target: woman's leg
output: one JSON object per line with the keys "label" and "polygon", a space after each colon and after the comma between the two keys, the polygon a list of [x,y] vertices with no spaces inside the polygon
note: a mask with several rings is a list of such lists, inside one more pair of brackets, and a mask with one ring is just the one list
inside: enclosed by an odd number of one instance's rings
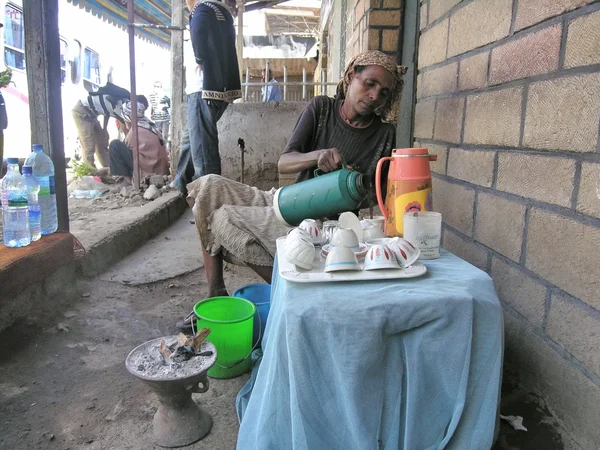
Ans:
{"label": "woman's leg", "polygon": [[223,258],[221,253],[212,256],[203,249],[203,255],[205,272],[208,286],[208,290],[207,297],[225,296],[229,295],[226,289],[223,274]]}
{"label": "woman's leg", "polygon": [[272,280],[272,271],[273,267],[271,266],[261,266],[248,263],[247,262],[248,267],[249,267],[263,279],[266,283],[271,284]]}

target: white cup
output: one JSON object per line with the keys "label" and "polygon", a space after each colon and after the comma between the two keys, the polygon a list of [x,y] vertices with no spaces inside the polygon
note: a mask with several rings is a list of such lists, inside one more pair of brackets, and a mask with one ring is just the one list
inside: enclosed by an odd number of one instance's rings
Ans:
{"label": "white cup", "polygon": [[352,229],[348,228],[339,228],[333,235],[331,239],[330,245],[333,247],[338,246],[344,246],[349,247],[354,249],[359,247],[359,243],[358,238],[356,234]]}
{"label": "white cup", "polygon": [[421,212],[408,212],[403,215],[403,238],[409,241],[421,251],[420,259],[437,259],[440,255],[440,247],[442,216],[440,213],[434,212],[423,211]]}
{"label": "white cup", "polygon": [[400,268],[398,263],[392,250],[385,245],[381,244],[374,244],[369,249],[365,257],[364,270],[391,269],[396,269]]}
{"label": "white cup", "polygon": [[360,267],[354,251],[348,247],[343,246],[339,246],[332,249],[327,256],[324,268],[324,272],[329,272],[347,270],[360,270]]}
{"label": "white cup", "polygon": [[321,244],[321,231],[318,224],[316,220],[312,219],[306,219],[297,227],[305,231],[310,235],[311,241],[315,244]]}

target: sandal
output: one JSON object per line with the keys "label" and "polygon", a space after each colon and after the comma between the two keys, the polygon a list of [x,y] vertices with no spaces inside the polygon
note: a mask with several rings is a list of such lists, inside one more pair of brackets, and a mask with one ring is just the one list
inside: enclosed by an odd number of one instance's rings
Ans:
{"label": "sandal", "polygon": [[187,315],[183,320],[176,323],[176,327],[180,329],[188,329],[192,327],[192,319],[195,322],[197,319],[194,312],[193,311]]}

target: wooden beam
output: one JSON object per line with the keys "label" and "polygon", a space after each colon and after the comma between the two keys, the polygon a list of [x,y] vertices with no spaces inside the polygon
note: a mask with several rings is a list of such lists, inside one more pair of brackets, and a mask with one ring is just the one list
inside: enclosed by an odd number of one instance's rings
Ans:
{"label": "wooden beam", "polygon": [[27,74],[31,131],[31,142],[42,144],[45,152],[49,154],[53,162],[55,171],[55,188],[57,204],[58,230],[69,231],[68,199],[66,177],[61,89],[60,48],[58,20],[58,0],[25,0],[23,4],[25,40],[25,58],[27,62],[26,70]]}
{"label": "wooden beam", "polygon": [[[174,30],[171,34],[171,90],[172,94],[171,117],[171,142],[169,147],[172,179],[174,178],[180,155],[182,137],[186,121],[184,118],[184,107],[186,103],[185,88],[184,48],[183,31]],[[185,4],[184,0],[172,0],[172,12],[171,25],[175,27],[183,27]],[[188,64],[195,64],[195,61],[188,61]]]}

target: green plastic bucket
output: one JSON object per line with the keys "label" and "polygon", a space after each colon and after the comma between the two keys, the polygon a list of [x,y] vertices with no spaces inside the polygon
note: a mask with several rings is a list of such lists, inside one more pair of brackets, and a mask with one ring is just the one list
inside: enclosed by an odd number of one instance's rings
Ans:
{"label": "green plastic bucket", "polygon": [[251,302],[243,298],[224,296],[205,299],[195,304],[194,311],[197,317],[197,329],[208,328],[212,331],[206,340],[214,344],[217,351],[217,360],[213,367],[208,370],[208,376],[215,378],[231,378],[236,377],[248,371],[251,365],[251,359],[254,316],[256,312],[256,306]]}

